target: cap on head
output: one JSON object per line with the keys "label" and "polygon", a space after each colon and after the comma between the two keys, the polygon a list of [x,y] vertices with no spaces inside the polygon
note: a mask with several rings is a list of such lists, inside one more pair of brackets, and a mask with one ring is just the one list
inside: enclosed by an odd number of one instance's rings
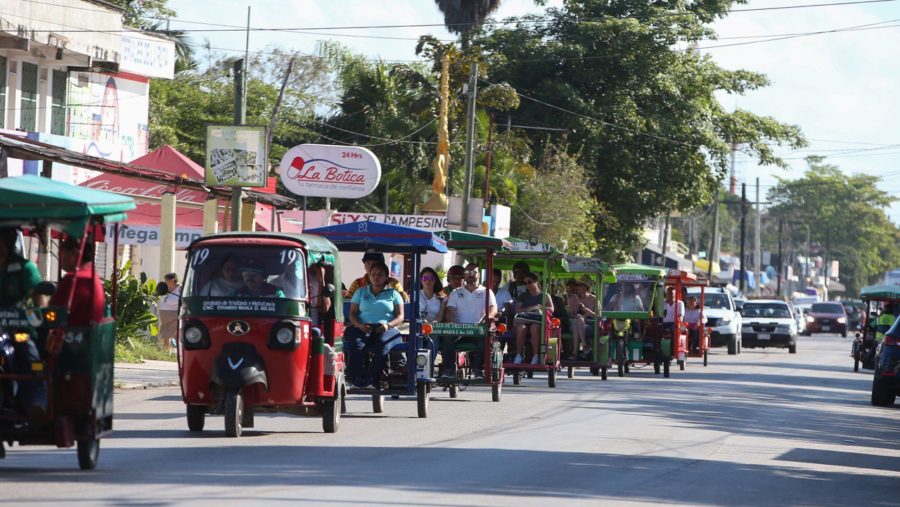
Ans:
{"label": "cap on head", "polygon": [[385,261],[385,257],[383,253],[377,252],[366,252],[361,260],[364,262],[370,261],[374,261],[384,263]]}

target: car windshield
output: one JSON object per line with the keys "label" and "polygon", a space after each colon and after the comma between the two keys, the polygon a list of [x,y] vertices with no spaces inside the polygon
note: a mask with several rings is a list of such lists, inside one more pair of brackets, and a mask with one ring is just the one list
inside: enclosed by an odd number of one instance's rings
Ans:
{"label": "car windshield", "polygon": [[836,303],[817,303],[812,305],[811,310],[812,312],[817,313],[840,314],[844,313],[843,305]]}
{"label": "car windshield", "polygon": [[306,299],[305,262],[302,251],[294,248],[250,246],[217,245],[196,249],[191,256],[184,291],[185,297],[266,297],[296,299]]}
{"label": "car windshield", "polygon": [[653,290],[655,284],[655,280],[624,280],[616,283],[609,283],[604,285],[604,293],[603,309],[610,311],[634,311],[645,312],[651,310]]}
{"label": "car windshield", "polygon": [[746,317],[783,318],[791,318],[791,316],[787,305],[780,303],[754,303],[748,302],[743,306],[742,315]]}
{"label": "car windshield", "polygon": [[704,307],[710,309],[718,309],[731,310],[728,299],[727,295],[719,293],[706,293],[704,297]]}

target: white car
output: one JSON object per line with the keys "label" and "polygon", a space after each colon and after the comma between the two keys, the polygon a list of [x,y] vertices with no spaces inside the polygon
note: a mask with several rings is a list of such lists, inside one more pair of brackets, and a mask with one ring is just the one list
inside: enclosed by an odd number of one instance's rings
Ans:
{"label": "white car", "polygon": [[751,300],[746,302],[742,309],[743,319],[742,339],[745,346],[752,348],[760,347],[765,348],[771,347],[788,348],[790,354],[796,353],[797,333],[797,322],[788,303],[778,300]]}
{"label": "white car", "polygon": [[[712,328],[711,346],[716,347],[727,346],[729,355],[740,353],[742,346],[742,318],[729,292],[725,288],[709,287],[705,289],[704,304],[704,314],[707,319],[707,326]],[[693,295],[699,299],[700,288],[688,288],[688,295]]]}

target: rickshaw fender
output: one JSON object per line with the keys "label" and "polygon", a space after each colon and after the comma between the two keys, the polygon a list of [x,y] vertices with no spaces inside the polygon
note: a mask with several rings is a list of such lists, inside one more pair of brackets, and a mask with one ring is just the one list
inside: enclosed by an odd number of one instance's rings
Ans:
{"label": "rickshaw fender", "polygon": [[243,343],[229,343],[223,345],[221,354],[216,359],[210,382],[226,389],[235,389],[254,384],[261,383],[268,391],[268,381],[264,363],[252,345]]}

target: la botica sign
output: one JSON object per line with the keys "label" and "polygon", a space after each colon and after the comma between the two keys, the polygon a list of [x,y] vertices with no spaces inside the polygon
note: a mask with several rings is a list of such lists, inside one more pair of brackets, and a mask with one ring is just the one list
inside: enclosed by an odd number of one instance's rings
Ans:
{"label": "la botica sign", "polygon": [[345,198],[359,198],[369,195],[376,187],[380,181],[381,169],[378,159],[370,150],[361,147],[311,144],[303,144],[292,148],[286,152],[279,166],[279,174],[281,181],[287,190],[296,195],[314,197]]}

